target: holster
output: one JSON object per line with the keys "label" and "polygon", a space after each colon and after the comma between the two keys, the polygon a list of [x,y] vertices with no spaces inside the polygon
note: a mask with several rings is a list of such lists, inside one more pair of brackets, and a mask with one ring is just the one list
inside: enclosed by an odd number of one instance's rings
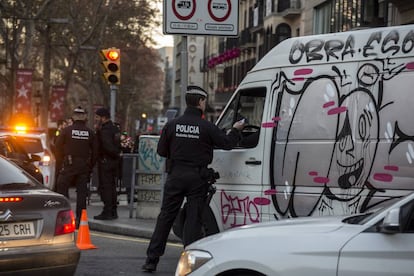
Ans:
{"label": "holster", "polygon": [[64,161],[64,165],[69,165],[69,166],[73,164],[73,159],[71,155],[67,155],[66,157],[65,155]]}

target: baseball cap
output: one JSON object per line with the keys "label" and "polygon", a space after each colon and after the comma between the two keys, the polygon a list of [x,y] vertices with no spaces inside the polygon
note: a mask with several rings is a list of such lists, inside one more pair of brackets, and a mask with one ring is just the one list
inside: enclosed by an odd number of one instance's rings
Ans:
{"label": "baseball cap", "polygon": [[207,92],[205,90],[198,86],[190,85],[192,86],[187,86],[187,89],[186,94],[191,94],[200,95],[206,97],[208,96]]}
{"label": "baseball cap", "polygon": [[109,113],[108,109],[104,108],[100,108],[96,110],[95,114],[101,117],[105,117],[108,118],[110,117],[110,113]]}

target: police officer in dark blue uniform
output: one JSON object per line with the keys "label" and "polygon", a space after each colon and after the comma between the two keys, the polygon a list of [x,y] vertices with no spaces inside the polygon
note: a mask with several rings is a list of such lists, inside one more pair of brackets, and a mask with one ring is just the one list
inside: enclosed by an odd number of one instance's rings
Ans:
{"label": "police officer in dark blue uniform", "polygon": [[75,185],[77,193],[76,206],[76,226],[79,225],[82,210],[86,208],[86,202],[88,191],[88,187],[87,185],[90,179],[90,174],[97,158],[97,143],[95,139],[95,135],[93,130],[86,126],[86,111],[80,107],[78,107],[74,110],[73,115],[74,123],[70,126],[64,128],[56,140],[56,151],[58,158],[62,158],[63,162],[57,181],[57,192],[62,194],[68,197],[68,190],[70,186]]}
{"label": "police officer in dark blue uniform", "polygon": [[101,214],[94,216],[94,219],[103,220],[112,220],[118,218],[117,209],[117,198],[116,181],[118,173],[120,158],[121,154],[120,131],[118,127],[110,120],[110,114],[108,109],[104,108],[100,108],[95,113],[98,121],[97,136],[99,144],[98,169],[98,176],[99,182],[98,191],[104,204]]}
{"label": "police officer in dark blue uniform", "polygon": [[212,161],[214,147],[229,150],[236,146],[241,137],[240,130],[244,127],[244,122],[236,122],[231,130],[227,135],[214,124],[202,118],[207,102],[207,92],[198,86],[188,86],[185,98],[187,107],[183,115],[168,122],[162,131],[157,150],[158,154],[167,158],[167,167],[168,176],[164,188],[161,210],[147,252],[146,262],[142,267],[143,271],[150,272],[155,271],[160,256],[164,254],[167,238],[185,197],[187,201],[186,216],[183,233],[183,242],[185,246],[201,238],[202,234],[202,215],[208,188],[206,171],[208,166]]}

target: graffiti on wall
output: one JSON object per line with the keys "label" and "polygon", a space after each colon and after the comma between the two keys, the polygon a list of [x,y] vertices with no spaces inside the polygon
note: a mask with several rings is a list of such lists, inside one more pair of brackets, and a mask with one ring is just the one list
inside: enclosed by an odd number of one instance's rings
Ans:
{"label": "graffiti on wall", "polygon": [[161,172],[163,164],[164,159],[157,153],[157,146],[159,138],[158,136],[141,136],[139,140],[139,156],[138,169],[142,171],[155,172]]}
{"label": "graffiti on wall", "polygon": [[[284,184],[284,190],[271,195],[272,202],[276,211],[275,218],[302,216],[348,214],[365,211],[382,202],[378,200],[377,195],[392,196],[387,194],[387,189],[403,172],[413,170],[414,148],[414,128],[412,122],[414,111],[412,113],[414,78],[414,58],[392,58],[395,56],[412,52],[414,45],[414,30],[401,35],[396,29],[386,33],[380,31],[372,33],[363,43],[356,41],[351,33],[344,41],[315,39],[304,44],[298,40],[291,48],[289,59],[292,64],[305,64],[301,67],[282,69],[276,75],[272,85],[272,91],[277,98],[276,117],[281,119],[275,124],[274,133],[278,140],[284,141],[283,146],[272,145],[272,152],[279,151],[272,161],[271,189],[276,189],[276,185]],[[339,61],[349,61],[357,55],[373,59],[351,63],[337,63],[320,66],[311,66],[314,61],[334,62]],[[305,200],[302,196],[306,185],[310,186],[320,194]],[[311,147],[294,141],[310,140],[320,141]],[[403,184],[399,187],[408,188]]]}

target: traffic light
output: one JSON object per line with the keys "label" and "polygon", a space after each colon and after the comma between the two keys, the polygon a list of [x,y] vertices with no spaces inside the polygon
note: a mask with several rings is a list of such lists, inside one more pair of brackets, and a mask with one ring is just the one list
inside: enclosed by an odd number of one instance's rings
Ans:
{"label": "traffic light", "polygon": [[120,84],[120,57],[121,59],[120,49],[114,48],[108,48],[110,49],[105,49],[101,50],[101,54],[103,59],[102,63],[105,71],[103,75],[108,84]]}

